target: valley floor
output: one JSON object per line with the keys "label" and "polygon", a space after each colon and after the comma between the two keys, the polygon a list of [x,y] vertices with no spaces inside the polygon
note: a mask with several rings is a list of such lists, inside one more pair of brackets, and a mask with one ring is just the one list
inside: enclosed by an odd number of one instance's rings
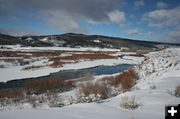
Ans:
{"label": "valley floor", "polygon": [[[43,107],[32,108],[24,105],[22,109],[13,108],[10,110],[6,110],[0,111],[0,118],[3,119],[62,119],[112,119],[110,118],[117,119],[165,119],[165,105],[172,104],[180,104],[180,98],[173,95],[174,89],[175,91],[176,86],[180,85],[180,48],[168,48],[158,52],[152,52],[147,55],[148,59],[147,59],[142,63],[136,67],[138,72],[139,72],[140,78],[137,82],[137,84],[133,87],[131,91],[129,91],[122,93],[117,96],[104,100],[98,103],[89,103],[75,104],[67,106],[60,108],[50,108],[45,106]],[[138,108],[131,110],[125,109],[120,107],[121,97],[126,96],[130,97],[134,95],[137,98]]]}
{"label": "valley floor", "polygon": [[[111,49],[89,48],[78,48],[56,47],[30,47],[10,46],[6,46],[6,48],[0,48],[0,53],[5,56],[0,56],[0,82],[5,82],[10,80],[17,79],[36,77],[48,75],[50,73],[57,72],[61,70],[78,69],[93,67],[101,65],[108,65],[129,64],[137,64],[139,63],[144,59],[141,57],[126,56],[125,59],[117,58],[117,56],[125,54],[134,54],[134,52],[122,52],[121,53],[119,49]],[[111,58],[103,59],[99,54],[99,58],[95,59],[96,60],[90,59],[84,59],[79,58],[80,56],[84,54],[88,54],[87,56],[92,55],[98,53],[105,53],[103,54],[110,53],[107,55],[115,57],[113,58],[109,57]],[[59,65],[55,66],[51,66],[52,63],[53,65],[53,61],[49,61],[50,58],[56,58],[58,57],[63,59],[67,59],[68,60],[60,60],[60,61]],[[75,55],[79,55],[80,53],[80,55],[78,60],[74,59],[68,59],[66,58],[71,58],[71,56]],[[7,53],[16,54],[10,57]],[[58,52],[54,56],[50,56],[55,52]],[[20,65],[25,62],[29,62],[26,64]],[[43,52],[47,54],[43,55]],[[65,63],[61,65],[60,63]]]}

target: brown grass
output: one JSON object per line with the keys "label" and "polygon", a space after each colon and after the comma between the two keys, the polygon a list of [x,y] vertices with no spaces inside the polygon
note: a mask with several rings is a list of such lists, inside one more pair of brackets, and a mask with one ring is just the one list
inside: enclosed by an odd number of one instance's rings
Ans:
{"label": "brown grass", "polygon": [[146,57],[144,55],[140,53],[135,53],[137,54],[129,54],[128,56],[141,57]]}
{"label": "brown grass", "polygon": [[[0,51],[0,56],[3,57],[14,57],[14,59],[10,58],[6,59],[0,59],[2,61],[12,63],[29,64],[29,62],[25,63],[24,61],[25,57],[27,59],[31,59],[33,57],[37,58],[40,57],[48,57],[49,59],[49,61],[53,61],[53,63],[49,65],[45,65],[44,67],[49,66],[54,67],[58,67],[63,65],[64,64],[77,63],[79,59],[80,60],[82,59],[89,60],[104,59],[108,59],[117,58],[114,56],[108,55],[111,54],[116,53],[116,51],[76,51],[56,50],[41,50],[39,51]],[[27,70],[39,68],[44,66],[30,66],[23,68],[23,70]],[[63,56],[65,57],[59,56],[63,53],[72,53],[72,56]],[[72,61],[66,62],[60,61],[62,60],[73,60],[73,63]],[[78,53],[82,53],[83,54],[78,54]],[[18,59],[21,58],[23,59]]]}
{"label": "brown grass", "polygon": [[[43,50],[45,51],[37,51],[33,52],[27,51],[0,51],[0,56],[5,57],[21,57],[28,58],[35,57],[50,56],[57,56],[61,54],[63,52],[59,51],[47,51]],[[27,54],[31,54],[32,55],[27,55]]]}
{"label": "brown grass", "polygon": [[[76,51],[70,50],[72,51],[60,50],[44,50],[40,51],[32,51],[34,52],[30,51],[0,51],[0,56],[3,57],[23,57],[28,58],[33,57],[37,57],[48,56],[46,57],[51,56],[51,57],[54,56],[58,56],[62,54],[63,53],[80,53],[78,52],[82,53],[97,54],[112,54],[117,52],[115,51]],[[27,55],[27,54],[31,54],[32,55]]]}
{"label": "brown grass", "polygon": [[37,66],[33,65],[32,66],[28,66],[23,68],[22,70],[27,70],[38,69],[46,66],[40,65],[35,65]]}
{"label": "brown grass", "polygon": [[64,64],[70,64],[73,62],[64,62],[60,60],[69,60],[73,61],[71,60],[75,61],[72,63],[77,63],[79,59],[80,60],[83,59],[87,60],[91,60],[104,59],[111,59],[116,58],[115,56],[111,56],[107,54],[103,54],[100,52],[101,53],[91,54],[73,54],[72,56],[68,56],[60,57],[62,56],[54,57],[50,58],[49,61],[53,61],[53,63],[48,66],[55,67],[62,66]]}
{"label": "brown grass", "polygon": [[24,95],[22,90],[20,89],[1,89],[0,92],[0,99],[2,100],[6,98],[13,98],[15,102],[18,102]]}
{"label": "brown grass", "polygon": [[123,90],[129,90],[133,85],[135,81],[139,79],[139,77],[134,68],[133,67],[129,67],[131,68],[128,68],[128,70],[121,73],[115,76],[104,77],[98,81],[106,82],[105,83],[110,85],[111,86],[117,87],[121,84]]}
{"label": "brown grass", "polygon": [[74,86],[75,82],[74,80],[67,80],[66,82],[65,80],[65,85],[70,86]]}
{"label": "brown grass", "polygon": [[58,67],[63,65],[64,64],[70,64],[72,62],[65,62],[58,60],[54,60],[56,61],[52,61],[54,62],[48,66],[54,67]]}
{"label": "brown grass", "polygon": [[138,106],[136,97],[134,96],[129,97],[127,96],[122,96],[121,99],[120,106],[126,109],[134,109]]}
{"label": "brown grass", "polygon": [[129,67],[128,70],[129,75],[130,74],[133,79],[134,81],[135,79],[135,81],[139,79],[139,76],[137,72],[136,72],[134,67]]}
{"label": "brown grass", "polygon": [[19,63],[22,63],[23,61],[23,59],[0,59],[0,61],[3,61],[9,63],[17,63],[15,62]]}
{"label": "brown grass", "polygon": [[91,94],[92,94],[99,95],[97,94],[101,95],[101,99],[105,99],[109,97],[110,92],[110,88],[105,84],[101,82],[102,83],[98,82],[95,83],[91,82],[84,82],[86,83],[82,83],[78,85],[79,93],[79,95],[83,95],[83,96],[87,97]]}
{"label": "brown grass", "polygon": [[107,83],[105,84],[110,84],[110,86],[116,86],[116,80],[114,76],[105,76],[107,77],[103,77],[103,78],[99,80],[101,81]]}
{"label": "brown grass", "polygon": [[133,77],[129,74],[131,73],[125,72],[124,71],[121,75],[121,85],[123,90],[129,90],[131,88],[134,81],[133,82]]}
{"label": "brown grass", "polygon": [[180,85],[179,85],[177,86],[176,87],[174,93],[175,96],[179,97],[180,95]]}
{"label": "brown grass", "polygon": [[64,83],[64,79],[60,78],[50,78],[47,80],[41,80],[30,82],[26,82],[24,85],[24,89],[25,89],[27,94],[33,94],[33,93],[37,94],[41,94],[46,92],[47,91],[58,92],[62,92],[64,88],[65,84]]}
{"label": "brown grass", "polygon": [[117,57],[113,56],[112,56],[105,54],[97,53],[99,54],[74,54],[71,56],[60,57],[50,58],[49,61],[65,60],[74,60],[87,59],[91,60],[102,59],[112,59]]}

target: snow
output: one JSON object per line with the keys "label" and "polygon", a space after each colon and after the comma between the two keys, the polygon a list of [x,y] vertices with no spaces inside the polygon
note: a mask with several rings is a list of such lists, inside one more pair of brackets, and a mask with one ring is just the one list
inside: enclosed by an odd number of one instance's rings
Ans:
{"label": "snow", "polygon": [[[33,77],[37,77],[47,75],[50,73],[57,72],[61,70],[76,69],[81,69],[86,68],[93,67],[101,65],[110,65],[123,64],[136,64],[140,62],[141,62],[142,58],[141,59],[137,58],[138,59],[134,58],[134,60],[115,59],[106,59],[91,61],[82,61],[78,63],[72,64],[67,64],[63,65],[63,67],[54,68],[50,67],[47,67],[36,70],[28,70],[22,71],[23,66],[10,67],[6,68],[1,68],[0,71],[1,78],[0,79],[1,82],[5,82],[9,80],[25,78]],[[33,63],[34,65],[36,64],[40,65],[43,61],[39,61],[41,62],[36,63],[38,62]],[[31,66],[30,64],[29,66]]]}
{"label": "snow", "polygon": [[48,37],[47,37],[40,39],[40,41],[47,41],[48,39]]}
{"label": "snow", "polygon": [[[25,50],[30,51],[38,51],[43,50],[41,51],[46,50],[62,50],[73,51],[71,50],[78,51],[120,51],[120,49],[113,49],[105,48],[91,47],[83,47],[77,48],[63,47],[22,47],[19,45],[0,45],[1,48],[1,46],[5,47],[10,48],[12,49],[6,49],[6,51],[18,51],[16,50],[27,51]],[[0,49],[0,51],[2,51],[5,49]]]}
{"label": "snow", "polygon": [[[64,67],[59,67],[55,68],[51,67],[43,67],[38,69],[30,70],[22,70],[23,68],[27,66],[38,65],[43,65],[43,62],[47,62],[49,60],[46,58],[41,57],[37,59],[33,58],[29,59],[30,63],[29,65],[21,66],[15,65],[14,67],[14,64],[12,65],[9,63],[0,62],[0,64],[6,65],[5,66],[5,68],[1,68],[0,70],[0,74],[1,78],[0,77],[0,82],[5,82],[10,80],[26,78],[43,76],[48,75],[51,73],[61,71],[59,70],[78,69],[93,67],[101,65],[107,65],[126,64],[136,64],[140,63],[143,59],[143,58],[134,57],[132,58],[129,56],[127,56],[127,59],[106,59],[91,61],[87,61],[81,60],[80,62],[73,64],[66,64],[62,66]],[[124,52],[119,52],[119,50],[117,49],[112,49],[88,48],[76,48],[58,47],[22,47],[19,45],[7,45],[5,46],[12,49],[0,49],[0,50],[13,51],[22,51],[26,52],[35,51],[33,52],[39,51],[56,50],[76,51],[117,51],[117,53],[111,55],[115,56],[125,54],[129,54]],[[70,56],[74,53],[73,52],[69,52],[67,53],[63,53],[59,56]],[[26,53],[22,53],[25,55],[30,55],[32,54]],[[71,62],[68,60],[64,60],[64,62]],[[19,60],[19,57],[12,57],[13,58],[12,59],[18,58]],[[82,54],[82,52],[79,52],[79,54]],[[2,57],[1,59],[5,59],[5,56],[4,58]],[[78,54],[78,52],[75,53]],[[75,61],[70,61],[73,62]],[[48,64],[50,63],[49,61]],[[7,57],[10,58],[11,57]]]}
{"label": "snow", "polygon": [[93,42],[100,43],[102,41],[98,40],[93,40]]}
{"label": "snow", "polygon": [[26,38],[28,39],[24,39],[27,40],[29,42],[33,40],[32,38]]}
{"label": "snow", "polygon": [[[60,108],[27,108],[19,109],[5,110],[0,112],[0,118],[3,119],[41,119],[39,118],[47,119],[51,118],[52,119],[60,119],[58,118],[67,119],[111,119],[109,118],[118,119],[133,119],[131,118],[138,119],[165,119],[165,105],[172,104],[180,104],[180,98],[174,96],[168,93],[168,91],[174,91],[175,87],[180,84],[180,48],[169,48],[162,51],[150,53],[146,55],[150,58],[144,62],[138,69],[139,73],[141,77],[137,82],[138,83],[134,86],[134,90],[119,94],[118,96],[114,97],[104,100],[99,103],[89,103],[75,104],[67,106]],[[119,106],[121,101],[121,97],[125,95],[131,97],[129,96],[135,95],[137,98],[137,102],[140,106],[134,110],[128,110],[123,108]],[[134,62],[140,63],[140,60],[136,59],[137,60],[124,60],[121,59],[117,60],[113,60],[117,62],[109,61],[96,61],[95,64],[93,60],[94,65],[98,63],[106,62],[107,64],[116,63],[119,61],[119,63],[127,62],[136,63]],[[69,66],[64,67],[64,69],[68,68],[83,67],[83,65],[90,64],[88,63],[83,64],[82,62],[73,67],[69,65]],[[68,93],[64,93],[64,95],[71,95],[72,91]],[[151,85],[155,85],[155,89],[150,88]],[[133,57],[126,57],[130,59]]]}

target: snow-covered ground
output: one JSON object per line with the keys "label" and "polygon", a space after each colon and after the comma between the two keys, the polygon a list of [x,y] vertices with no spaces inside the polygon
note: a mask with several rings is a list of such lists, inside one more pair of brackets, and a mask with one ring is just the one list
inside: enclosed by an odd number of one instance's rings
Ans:
{"label": "snow-covered ground", "polygon": [[[37,108],[27,108],[19,109],[5,110],[0,112],[0,118],[3,119],[41,119],[39,118],[46,119],[104,119],[111,119],[109,118],[118,119],[165,119],[165,105],[172,104],[180,104],[180,97],[176,97],[167,92],[173,92],[176,86],[180,84],[180,48],[169,48],[158,52],[154,52],[147,54],[147,60],[137,67],[140,77],[133,89],[133,90],[123,93],[119,94],[118,96],[107,99],[99,103],[91,103],[75,104],[67,106],[60,108],[49,108],[45,107]],[[134,95],[136,96],[139,107],[133,110],[128,110],[120,107],[121,97],[126,95],[130,97],[130,96]],[[71,95],[72,91],[66,95]],[[113,62],[107,62],[108,64]]]}
{"label": "snow-covered ground", "polygon": [[[42,50],[42,51],[45,50],[66,50],[73,51],[71,50],[78,51],[120,51],[120,49],[114,49],[104,48],[100,48],[96,47],[98,48],[92,47],[81,47],[77,48],[63,47],[22,47],[19,45],[0,45],[0,47],[2,47],[11,48],[9,49],[10,51],[15,50],[13,51],[19,50],[24,51],[22,50],[33,51],[39,50],[37,51]],[[3,50],[4,49],[0,49],[2,52]]]}
{"label": "snow-covered ground", "polygon": [[[0,68],[0,73],[1,79],[0,77],[0,82],[5,82],[9,80],[26,78],[35,77],[41,76],[48,75],[51,73],[61,71],[59,70],[78,69],[87,68],[96,66],[101,65],[113,65],[126,63],[127,64],[136,64],[140,63],[143,59],[141,56],[141,58],[137,57],[126,56],[125,59],[117,58],[119,59],[104,59],[89,61],[85,61],[83,60],[77,63],[73,64],[64,64],[63,67],[55,67],[57,68],[51,67],[42,67],[37,69],[31,70],[22,70],[24,67],[29,66],[43,65],[47,65],[48,59],[49,58],[43,57],[39,57],[38,60],[36,58],[33,58],[38,61],[34,61],[29,64],[30,65],[25,65],[23,66],[11,64],[10,63],[0,62],[0,65],[3,65],[8,68]],[[116,53],[112,54],[112,56],[116,56],[124,54],[133,54],[133,52],[120,52],[120,50],[118,49],[112,49],[88,48],[77,48],[57,47],[21,47],[18,45],[14,46],[8,45],[10,46],[3,46],[11,49],[0,49],[2,51],[17,51],[30,52],[30,51],[34,52],[39,51],[37,52],[43,51],[41,52],[50,50],[52,51],[56,50],[61,51],[61,50],[70,51],[116,51]],[[64,57],[65,56],[70,56],[73,54],[70,52],[64,53],[63,52],[60,56]],[[29,60],[30,61],[34,59],[32,58],[27,60]],[[0,59],[3,59],[5,57],[0,57]],[[43,62],[46,62],[46,64],[43,64]],[[11,59],[15,58],[16,57],[12,57]],[[76,52],[77,55],[79,53],[77,52]],[[67,61],[61,60],[65,62]],[[78,52],[80,53],[82,53],[83,52]],[[22,57],[17,57],[20,58]]]}

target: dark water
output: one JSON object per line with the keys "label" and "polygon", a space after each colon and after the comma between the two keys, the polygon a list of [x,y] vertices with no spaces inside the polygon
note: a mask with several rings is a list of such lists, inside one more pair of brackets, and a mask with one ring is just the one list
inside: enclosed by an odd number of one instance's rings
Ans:
{"label": "dark water", "polygon": [[130,64],[119,64],[117,65],[113,65],[109,66],[103,65],[94,67],[81,69],[76,70],[72,69],[74,70],[63,70],[55,73],[51,73],[50,76],[51,77],[62,77],[66,80],[67,79],[74,78],[78,78],[83,77],[88,71],[91,74],[99,75],[106,74],[112,74],[124,71],[124,70],[129,69],[127,68],[134,65]]}
{"label": "dark water", "polygon": [[18,79],[9,81],[5,83],[4,82],[0,82],[0,89],[7,88],[13,88],[22,87],[26,81],[31,81],[42,80],[46,80],[50,78],[50,77],[57,78],[63,78],[65,80],[76,78],[78,78],[83,77],[88,71],[91,74],[99,75],[106,74],[110,74],[119,73],[127,69],[129,69],[127,68],[134,65],[131,64],[118,64],[120,65],[105,66],[103,65],[89,68],[74,70],[75,69],[69,70],[62,70],[58,72],[52,73],[48,74],[50,75],[38,77],[32,78]]}
{"label": "dark water", "polygon": [[129,69],[127,68],[133,65],[131,64],[118,64],[120,65],[108,66],[99,66],[91,68],[90,67],[87,71],[91,73],[93,73],[97,75],[108,74],[112,74],[124,71],[124,70]]}

